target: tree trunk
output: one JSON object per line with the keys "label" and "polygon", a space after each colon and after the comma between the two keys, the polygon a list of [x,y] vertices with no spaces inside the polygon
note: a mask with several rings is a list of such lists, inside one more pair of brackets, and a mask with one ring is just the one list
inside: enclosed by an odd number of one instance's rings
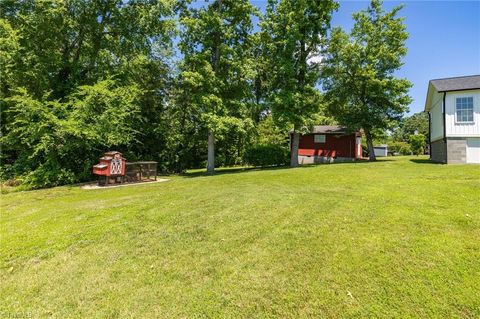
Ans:
{"label": "tree trunk", "polygon": [[373,141],[371,134],[369,132],[365,132],[369,156],[369,161],[376,161],[376,158],[374,150]]}
{"label": "tree trunk", "polygon": [[298,164],[298,159],[299,139],[299,134],[296,130],[295,127],[292,134],[291,147],[291,155],[290,166],[293,167],[298,167],[299,163]]}
{"label": "tree trunk", "polygon": [[207,173],[208,175],[212,175],[214,174],[215,160],[215,139],[214,132],[210,130],[209,129],[208,136],[208,148],[207,167]]}
{"label": "tree trunk", "polygon": [[[214,175],[215,163],[215,136],[213,130],[209,129],[208,134],[208,148],[207,153],[208,151],[207,162],[207,175]],[[220,50],[219,52],[220,46],[220,33],[217,31],[214,36],[215,39],[212,52],[213,50],[212,64],[215,76],[218,76],[219,68]],[[222,0],[217,0],[218,9],[217,9],[220,14],[222,11]]]}

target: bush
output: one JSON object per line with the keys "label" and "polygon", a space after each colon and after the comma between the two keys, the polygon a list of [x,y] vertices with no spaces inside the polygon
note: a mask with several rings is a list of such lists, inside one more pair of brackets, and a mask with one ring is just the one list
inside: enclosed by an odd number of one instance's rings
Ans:
{"label": "bush", "polygon": [[397,153],[403,155],[411,155],[411,153],[412,153],[410,144],[409,144],[405,142],[391,142],[393,143],[389,143],[389,151],[391,151],[393,153]]}
{"label": "bush", "polygon": [[71,184],[78,181],[74,173],[66,169],[61,167],[56,163],[53,164],[47,163],[43,164],[35,170],[27,174],[23,179],[22,184],[25,189],[32,189],[39,188],[50,187],[67,184]]}
{"label": "bush", "polygon": [[245,163],[254,166],[259,166],[263,167],[268,166],[275,166],[284,165],[288,164],[289,160],[289,152],[285,147],[277,145],[271,144],[262,144],[258,145],[254,145],[248,148],[245,153],[244,158]]}
{"label": "bush", "polygon": [[426,143],[426,137],[422,134],[418,134],[414,135],[410,135],[409,137],[409,141],[412,149],[413,154],[417,155],[417,156],[423,153],[424,151],[424,147]]}
{"label": "bush", "polygon": [[6,133],[0,137],[3,153],[1,158],[3,162],[0,168],[0,180],[20,179],[26,188],[43,188],[87,180],[91,178],[91,168],[103,151],[114,149],[122,150],[126,145],[133,144],[139,134],[138,128],[140,123],[138,99],[141,92],[136,86],[119,86],[112,80],[105,80],[90,86],[82,86],[64,102],[50,99],[48,94],[39,99],[34,97],[24,89],[20,89],[11,97],[5,100],[9,109],[4,113],[10,119],[4,127]]}

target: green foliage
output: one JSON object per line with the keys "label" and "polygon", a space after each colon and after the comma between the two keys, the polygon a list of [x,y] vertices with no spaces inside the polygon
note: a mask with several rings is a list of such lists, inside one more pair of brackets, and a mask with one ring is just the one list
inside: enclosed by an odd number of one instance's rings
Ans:
{"label": "green foliage", "polygon": [[[353,14],[354,25],[350,34],[346,34],[342,29],[336,27],[332,32],[322,72],[325,77],[323,85],[330,112],[340,124],[348,127],[352,130],[364,130],[369,148],[373,148],[373,140],[378,132],[393,128],[403,115],[412,99],[407,95],[411,84],[408,80],[396,78],[394,72],[402,66],[402,59],[406,55],[407,49],[405,44],[408,34],[402,18],[396,17],[402,6],[396,7],[390,12],[383,11],[381,0],[372,0],[369,9]],[[370,159],[376,159],[372,151]]]}
{"label": "green foliage", "polygon": [[273,144],[257,144],[259,145],[254,145],[247,148],[244,159],[245,163],[249,165],[256,166],[266,167],[267,166],[275,166],[284,165],[288,164],[289,158],[289,153],[288,149],[284,146]]}
{"label": "green foliage", "polygon": [[320,111],[322,102],[320,93],[316,87],[319,79],[319,64],[317,60],[321,53],[326,35],[329,28],[332,13],[339,5],[333,1],[328,0],[322,1],[316,1],[304,0],[300,1],[282,0],[269,0],[267,8],[267,12],[261,23],[264,54],[268,64],[269,88],[268,100],[275,121],[278,125],[290,128],[293,125],[295,130],[301,130],[311,125],[311,118]]}
{"label": "green foliage", "polygon": [[418,155],[423,154],[424,150],[424,146],[426,145],[426,137],[422,134],[417,134],[415,135],[410,135],[409,138],[409,142],[411,146],[412,150],[412,152],[414,155]]}
{"label": "green foliage", "polygon": [[257,133],[256,144],[268,144],[284,146],[288,143],[288,132],[285,130],[283,130],[276,125],[271,115],[267,115],[257,124]]}
{"label": "green foliage", "polygon": [[400,121],[398,127],[394,129],[392,136],[393,140],[400,141],[408,142],[410,135],[419,134],[426,136],[428,136],[429,125],[428,122],[428,113],[424,112],[420,112],[412,115],[412,116],[404,118]]}
{"label": "green foliage", "polygon": [[[406,33],[400,19],[394,17],[399,9],[384,14],[379,1],[373,1],[369,10],[355,15],[356,23],[350,37],[339,30],[333,31],[332,41],[327,41],[332,13],[339,5],[332,0],[269,0],[266,12],[262,16],[249,0],[215,0],[211,2],[183,0],[137,0],[133,1],[61,0],[21,1],[6,0],[0,2],[0,64],[2,79],[0,86],[1,130],[0,179],[23,183],[28,188],[43,187],[92,179],[91,167],[106,150],[122,151],[128,160],[157,160],[162,172],[180,172],[209,163],[210,173],[217,166],[242,165],[247,156],[252,163],[252,147],[260,147],[262,165],[281,161],[267,152],[286,147],[290,129],[294,129],[295,137],[313,124],[346,124],[352,129],[364,128],[368,134],[376,136],[393,125],[408,99],[405,92],[408,83],[394,78],[392,73],[400,67]],[[354,110],[340,114],[333,121],[324,111],[326,105],[337,105],[339,110]],[[328,100],[319,92],[318,83],[324,75],[327,79]],[[416,122],[404,122],[406,140]],[[260,15],[259,31],[254,32],[254,19]],[[347,79],[337,75],[341,70],[352,73]],[[292,143],[292,162],[296,157],[296,144]],[[319,66],[323,55],[326,59],[325,70]],[[179,35],[176,49],[172,40]]]}
{"label": "green foliage", "polygon": [[289,152],[288,147],[288,138],[289,134],[287,130],[283,130],[276,125],[273,119],[272,115],[267,115],[258,123],[256,132],[257,134],[254,143],[247,147],[243,160],[245,164],[256,166],[267,166],[284,165],[288,163],[288,158]]}
{"label": "green foliage", "polygon": [[66,184],[70,184],[78,181],[77,175],[72,171],[60,166],[58,162],[51,161],[49,162],[43,163],[35,169],[29,172],[24,176],[19,179],[23,182],[22,183],[21,189],[31,189],[38,188],[49,187]]}
{"label": "green foliage", "polygon": [[71,121],[75,124],[74,132],[81,134],[82,138],[91,141],[95,144],[99,145],[103,145],[108,148],[117,147],[128,144],[134,141],[139,132],[140,127],[134,124],[140,124],[139,119],[140,107],[138,103],[142,92],[136,85],[114,87],[114,82],[110,80],[106,80],[98,83],[92,86],[83,86],[79,87],[78,91],[70,96],[67,105],[70,109]]}
{"label": "green foliage", "polygon": [[402,155],[410,155],[412,154],[412,150],[410,144],[406,142],[400,142],[402,141],[398,142],[392,142],[388,143],[388,148],[389,152],[396,153]]}
{"label": "green foliage", "polygon": [[[200,7],[190,6],[181,11],[180,20],[182,31],[179,47],[184,56],[180,69],[179,83],[183,89],[180,103],[186,106],[202,127],[205,139],[209,137],[208,152],[213,155],[216,141],[224,139],[227,135],[231,136],[236,132],[239,137],[234,139],[242,140],[242,135],[251,128],[253,119],[250,110],[253,99],[251,84],[253,77],[253,65],[251,32],[253,28],[252,17],[257,12],[248,0],[227,1],[217,0]],[[209,156],[208,160],[209,173],[213,173],[214,167],[214,157]]]}
{"label": "green foliage", "polygon": [[45,0],[41,1],[0,1],[0,65],[2,72],[0,91],[2,150],[0,157],[1,180],[13,178],[24,181],[30,187],[40,187],[91,179],[91,166],[104,151],[114,148],[127,153],[129,158],[158,159],[164,157],[161,168],[166,170],[172,167],[172,161],[165,156],[170,141],[165,138],[170,130],[167,103],[168,90],[171,83],[171,67],[169,63],[175,26],[173,18],[178,2],[171,0],[148,1],[142,0],[124,2],[112,1]]}
{"label": "green foliage", "polygon": [[11,24],[5,19],[0,19],[0,68],[1,72],[0,91],[0,97],[3,98],[5,93],[9,86],[15,85],[15,79],[14,75],[16,66],[15,62],[19,57],[19,39],[18,32],[12,28]]}
{"label": "green foliage", "polygon": [[291,152],[291,166],[298,166],[298,132],[306,131],[312,124],[313,117],[321,111],[323,102],[322,97],[316,86],[319,79],[319,63],[318,59],[325,43],[325,38],[329,29],[332,12],[338,7],[337,3],[331,0],[316,1],[312,0],[295,1],[291,0],[269,0],[266,14],[261,23],[264,56],[266,60],[269,79],[268,84],[269,92],[266,97],[276,123],[285,128],[293,128],[293,134]]}
{"label": "green foliage", "polygon": [[41,99],[36,99],[27,93],[26,89],[20,89],[11,97],[5,100],[8,106],[6,130],[7,134],[0,139],[4,151],[16,154],[16,159],[10,172],[17,176],[25,176],[25,182],[31,188],[57,185],[85,179],[90,176],[91,166],[103,150],[122,148],[134,141],[138,133],[135,125],[139,119],[138,115],[139,109],[138,101],[141,91],[134,85],[122,87],[115,87],[113,81],[107,79],[92,86],[80,86],[78,91],[67,97],[65,102],[55,101],[50,100],[48,94]]}

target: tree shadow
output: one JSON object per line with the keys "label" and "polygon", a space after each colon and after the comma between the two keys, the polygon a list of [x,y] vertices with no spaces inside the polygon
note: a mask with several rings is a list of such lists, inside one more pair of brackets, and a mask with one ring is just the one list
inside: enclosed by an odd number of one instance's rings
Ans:
{"label": "tree shadow", "polygon": [[[214,176],[245,173],[255,171],[266,171],[287,170],[293,168],[285,164],[284,166],[276,166],[254,167],[232,167],[216,168],[215,171]],[[369,161],[368,159],[364,159],[353,161],[338,162],[328,163],[322,163],[302,164],[294,169],[306,169],[319,166],[329,165],[358,164],[372,164],[385,162],[389,162],[396,161],[393,159],[382,158],[375,161]],[[192,178],[210,176],[206,173],[206,169],[195,169],[194,171],[186,172],[179,174],[181,176],[187,178]]]}
{"label": "tree shadow", "polygon": [[445,164],[440,162],[435,162],[429,159],[410,159],[411,162],[419,164],[425,164],[440,165]]}
{"label": "tree shadow", "polygon": [[[271,166],[269,167],[252,167],[222,168],[216,168],[215,171],[214,176],[233,174],[245,173],[253,171],[264,171],[279,170],[292,169],[288,166]],[[179,175],[188,178],[202,177],[209,176],[205,169],[199,169],[192,172],[185,172]]]}

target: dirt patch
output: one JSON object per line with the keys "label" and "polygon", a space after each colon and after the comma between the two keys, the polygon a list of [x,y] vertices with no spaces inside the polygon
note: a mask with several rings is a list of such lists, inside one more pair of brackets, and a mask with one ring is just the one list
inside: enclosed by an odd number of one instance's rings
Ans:
{"label": "dirt patch", "polygon": [[81,186],[81,189],[91,190],[92,189],[107,189],[119,187],[131,186],[138,185],[142,185],[156,183],[169,181],[169,179],[161,178],[160,178],[155,181],[147,181],[143,182],[127,183],[120,184],[105,186],[100,186],[96,183],[93,183]]}

